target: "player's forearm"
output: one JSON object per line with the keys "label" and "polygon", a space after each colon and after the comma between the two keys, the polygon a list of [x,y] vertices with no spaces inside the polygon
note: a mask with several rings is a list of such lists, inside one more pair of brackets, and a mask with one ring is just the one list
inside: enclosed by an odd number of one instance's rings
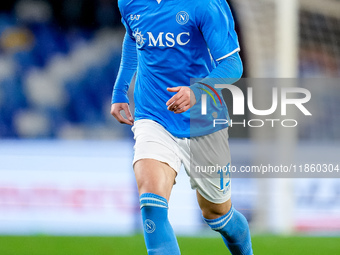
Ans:
{"label": "player's forearm", "polygon": [[221,95],[221,89],[214,88],[215,84],[233,84],[241,78],[243,71],[243,67],[242,62],[238,53],[238,52],[222,60],[218,65],[207,77],[189,87],[193,90],[196,99],[196,103],[200,101],[203,90],[201,89],[206,89],[206,86],[201,83],[203,83],[208,85],[212,87]]}
{"label": "player's forearm", "polygon": [[132,79],[137,68],[137,54],[135,42],[130,36],[126,34],[124,38],[121,61],[119,70],[113,90],[112,97],[112,103],[128,103],[129,101],[127,95],[128,90]]}

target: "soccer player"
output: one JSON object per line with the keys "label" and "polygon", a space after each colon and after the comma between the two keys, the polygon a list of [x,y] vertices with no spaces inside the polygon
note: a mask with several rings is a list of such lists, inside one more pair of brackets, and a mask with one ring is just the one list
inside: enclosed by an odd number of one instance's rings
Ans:
{"label": "soccer player", "polygon": [[[213,126],[213,119],[228,119],[227,107],[221,97],[221,91],[215,88],[215,84],[229,84],[236,81],[241,77],[243,69],[239,54],[239,45],[230,8],[225,0],[117,0],[126,32],[123,44],[121,65],[113,90],[111,113],[119,122],[131,125],[135,140],[133,165],[140,197],[140,204],[143,222],[146,247],[149,255],[178,255],[180,252],[175,235],[168,220],[168,203],[175,178],[182,164],[190,178],[191,187],[196,190],[197,198],[205,222],[214,230],[220,233],[226,245],[232,254],[253,255],[248,224],[244,216],[233,207],[230,200],[231,194],[229,175],[222,173],[197,173],[194,166],[206,166],[215,165],[230,167],[230,155],[228,143],[228,124]],[[133,119],[128,104],[127,91],[134,75],[136,75],[134,95],[135,105],[135,119]],[[190,78],[197,78],[194,83],[190,85]],[[126,117],[121,114],[124,110]]]}

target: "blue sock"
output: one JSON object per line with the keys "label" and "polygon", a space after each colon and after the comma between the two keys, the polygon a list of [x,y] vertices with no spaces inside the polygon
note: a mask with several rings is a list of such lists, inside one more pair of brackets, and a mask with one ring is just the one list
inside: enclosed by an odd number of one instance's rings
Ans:
{"label": "blue sock", "polygon": [[214,230],[220,233],[225,243],[232,255],[253,255],[251,240],[249,228],[248,223],[245,217],[232,206],[229,212],[225,215],[219,218],[212,220],[204,218],[205,222]]}
{"label": "blue sock", "polygon": [[180,255],[179,247],[173,230],[168,220],[168,204],[166,199],[162,197],[155,194],[149,193],[145,193],[140,196],[140,205],[142,214],[144,233],[145,242],[148,254],[149,255]]}

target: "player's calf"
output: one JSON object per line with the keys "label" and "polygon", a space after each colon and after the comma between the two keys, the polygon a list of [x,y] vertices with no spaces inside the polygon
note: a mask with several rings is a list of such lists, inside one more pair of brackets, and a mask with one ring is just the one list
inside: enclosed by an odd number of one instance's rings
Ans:
{"label": "player's calf", "polygon": [[145,193],[140,196],[140,205],[142,214],[144,233],[145,242],[148,254],[149,255],[180,255],[180,251],[178,245],[174,232],[168,220],[168,204],[165,198],[152,193]]}
{"label": "player's calf", "polygon": [[204,218],[205,222],[214,230],[221,234],[223,239],[231,254],[236,255],[253,255],[250,233],[248,223],[245,217],[239,212],[232,207],[231,208],[228,213],[223,216],[216,219],[208,219]]}

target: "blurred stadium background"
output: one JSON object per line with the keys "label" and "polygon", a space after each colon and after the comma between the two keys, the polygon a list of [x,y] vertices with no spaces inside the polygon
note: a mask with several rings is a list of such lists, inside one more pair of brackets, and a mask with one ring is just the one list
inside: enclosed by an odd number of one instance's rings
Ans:
{"label": "blurred stadium background", "polygon": [[[129,127],[118,124],[109,113],[112,88],[120,64],[121,44],[124,32],[115,0],[14,0],[0,2],[0,236],[0,254],[131,254],[119,245],[127,243],[132,254],[144,254],[137,193],[131,165],[133,140]],[[340,85],[336,82],[340,75],[340,0],[230,0],[237,24],[245,67],[244,77],[252,79],[285,78],[302,78],[320,81],[320,85],[311,87],[312,99],[309,106],[313,111],[313,117],[288,133],[278,133],[269,139],[264,139],[269,130],[232,127],[230,142],[234,166],[251,165],[270,158],[300,163],[316,163],[339,164],[340,146]],[[234,178],[233,183],[233,204],[247,216],[254,234],[255,254],[340,254],[340,179],[336,178]],[[202,223],[200,212],[183,170],[175,186],[170,204],[170,217],[177,235],[187,237],[180,240],[185,250],[183,254],[211,254],[217,236]],[[71,241],[55,237],[56,245],[48,246],[52,241],[45,236],[69,236]],[[80,239],[74,236],[99,236],[98,239]],[[316,237],[303,241],[298,235]],[[70,247],[70,250],[54,249],[59,246]],[[201,247],[196,252],[185,247]],[[275,147],[262,146],[263,140]],[[245,90],[246,84],[240,82],[240,87]],[[263,97],[257,97],[258,102],[264,101]],[[325,235],[332,237],[325,242]],[[110,240],[101,236],[115,237]],[[222,242],[217,244],[223,249]]]}

